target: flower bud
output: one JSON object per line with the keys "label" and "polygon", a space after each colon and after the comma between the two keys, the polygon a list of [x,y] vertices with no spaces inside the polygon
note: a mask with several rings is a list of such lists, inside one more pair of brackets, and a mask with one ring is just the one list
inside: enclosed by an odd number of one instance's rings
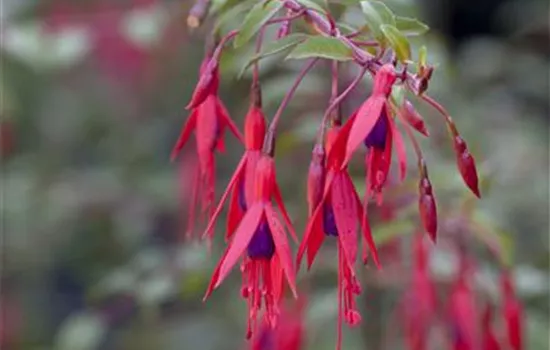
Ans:
{"label": "flower bud", "polygon": [[428,177],[426,173],[421,179],[419,185],[419,210],[422,223],[425,230],[429,235],[432,241],[436,242],[437,224],[437,214],[436,203],[433,192],[432,186]]}
{"label": "flower bud", "polygon": [[465,142],[459,134],[453,137],[454,148],[456,157],[457,164],[461,175],[465,183],[472,192],[478,197],[480,197],[477,172],[474,158],[469,151]]}
{"label": "flower bud", "polygon": [[426,136],[430,136],[422,117],[416,110],[411,102],[406,99],[400,109],[400,114],[407,122],[410,125],[419,132]]}

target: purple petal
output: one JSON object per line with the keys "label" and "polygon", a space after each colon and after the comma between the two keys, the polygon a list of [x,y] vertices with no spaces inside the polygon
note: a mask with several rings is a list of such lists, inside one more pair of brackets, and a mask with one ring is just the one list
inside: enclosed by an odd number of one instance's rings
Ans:
{"label": "purple petal", "polygon": [[249,244],[247,249],[248,255],[251,259],[270,259],[273,255],[275,251],[275,246],[271,232],[269,226],[267,222],[264,218],[260,223],[253,236]]}
{"label": "purple petal", "polygon": [[385,149],[386,140],[387,136],[388,124],[387,115],[384,107],[381,114],[371,132],[367,136],[364,141],[364,145],[367,147],[372,147],[380,149]]}
{"label": "purple petal", "polygon": [[337,227],[335,222],[334,213],[331,205],[324,205],[323,210],[324,211],[323,216],[323,223],[325,234],[329,236],[338,236],[338,232]]}

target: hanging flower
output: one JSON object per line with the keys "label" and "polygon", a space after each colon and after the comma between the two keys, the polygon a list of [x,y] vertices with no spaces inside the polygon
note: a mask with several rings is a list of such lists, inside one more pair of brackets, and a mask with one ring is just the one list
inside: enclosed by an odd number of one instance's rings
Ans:
{"label": "hanging flower", "polygon": [[488,304],[485,309],[482,316],[482,325],[483,345],[482,350],[500,350],[501,348],[499,343],[497,339],[492,326],[493,314],[493,306],[490,304]]}
{"label": "hanging flower", "polygon": [[[338,349],[341,345],[341,334],[343,321],[352,326],[356,325],[360,322],[361,318],[356,306],[355,297],[361,290],[354,268],[357,254],[357,236],[356,230],[357,222],[361,223],[362,232],[365,242],[363,246],[363,257],[365,264],[369,250],[376,265],[379,266],[378,255],[368,222],[360,220],[364,217],[361,202],[346,168],[342,166],[344,151],[343,139],[338,137],[341,128],[336,124],[328,131],[326,145],[327,154],[326,171],[326,180],[322,174],[316,174],[318,163],[323,157],[314,158],[310,167],[310,182],[308,198],[310,198],[310,209],[314,203],[317,208],[310,215],[304,237],[299,248],[297,259],[299,265],[303,256],[307,252],[308,269],[310,267],[326,235],[337,238],[338,262]],[[323,181],[324,189],[321,198],[314,199],[316,190]]]}
{"label": "hanging flower", "polygon": [[505,320],[507,341],[512,350],[520,350],[524,349],[523,342],[523,310],[520,302],[517,298],[515,288],[511,278],[510,272],[504,271],[501,277],[501,286],[503,298],[504,310],[504,316]]}
{"label": "hanging flower", "polygon": [[[261,156],[261,149],[264,142],[266,129],[265,118],[261,106],[261,93],[258,85],[254,84],[252,88],[252,96],[250,108],[245,118],[245,152],[231,178],[225,192],[222,196],[218,205],[212,216],[204,234],[211,239],[213,234],[213,227],[228,197],[231,193],[229,208],[226,231],[226,240],[229,240],[231,236],[235,231],[248,207],[247,203],[253,202],[254,198],[254,180],[257,163]],[[283,203],[282,196],[277,185],[274,191],[274,196],[285,222],[288,227],[292,227],[290,218]]]}
{"label": "hanging flower", "polygon": [[[276,181],[274,158],[264,153],[257,162],[254,181],[254,197],[247,205],[246,211],[235,232],[229,245],[214,271],[210,284],[205,295],[205,299],[222,283],[242,255],[243,261],[241,268],[243,279],[242,294],[248,301],[249,312],[247,338],[251,337],[263,299],[264,299],[266,316],[272,327],[276,325],[279,304],[282,297],[283,279],[283,273],[294,296],[297,297],[295,282],[295,271],[285,231],[271,202],[273,197],[277,198],[279,191]],[[287,230],[293,233],[293,227],[287,223]],[[279,209],[285,211],[282,202]]]}
{"label": "hanging flower", "polygon": [[[178,140],[172,151],[172,161],[176,158],[187,142],[193,131],[195,130],[196,148],[198,163],[198,170],[193,185],[202,200],[202,211],[208,213],[208,219],[213,215],[213,203],[215,195],[215,160],[214,155],[215,151],[224,152],[225,148],[223,134],[226,127],[242,142],[242,135],[231,119],[225,107],[218,96],[219,76],[217,62],[214,57],[207,56],[203,62],[200,69],[201,75],[191,101],[188,106],[192,112],[183,127]],[[195,220],[190,216],[195,213],[195,202],[190,205],[190,214],[189,221]]]}
{"label": "hanging flower", "polygon": [[479,327],[477,313],[477,307],[474,293],[470,285],[469,276],[471,273],[471,267],[464,256],[459,269],[458,277],[452,288],[449,301],[449,319],[451,324],[451,328],[453,349],[458,350],[474,350],[479,348]]}
{"label": "hanging flower", "polygon": [[402,136],[396,126],[391,111],[391,106],[388,100],[393,85],[397,78],[394,68],[391,64],[386,64],[380,68],[375,77],[372,94],[348,120],[343,130],[350,130],[339,137],[346,138],[345,155],[342,166],[346,166],[357,148],[363,143],[368,149],[364,164],[367,170],[366,183],[366,200],[373,194],[377,194],[379,205],[382,199],[381,192],[389,173],[392,155],[392,147],[395,146],[399,160],[401,180],[405,178],[407,165],[405,145]]}
{"label": "hanging flower", "polygon": [[414,350],[423,350],[428,349],[428,343],[429,331],[436,315],[436,296],[435,289],[429,274],[428,260],[429,258],[422,234],[418,234],[414,236],[413,249],[413,268],[412,283],[400,303],[401,313],[400,313],[404,328],[405,340],[409,349]]}
{"label": "hanging flower", "polygon": [[250,350],[299,350],[303,349],[305,341],[305,327],[303,323],[305,303],[301,297],[295,305],[286,305],[281,311],[276,327],[272,328],[265,318],[254,338],[250,344]]}

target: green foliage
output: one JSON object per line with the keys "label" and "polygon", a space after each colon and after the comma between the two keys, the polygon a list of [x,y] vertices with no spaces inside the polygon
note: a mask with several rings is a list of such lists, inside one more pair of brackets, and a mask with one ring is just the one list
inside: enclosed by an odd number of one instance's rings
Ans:
{"label": "green foliage", "polygon": [[243,24],[237,37],[235,38],[234,43],[235,49],[247,43],[260,29],[270,18],[282,8],[283,3],[279,1],[263,1],[257,3],[246,16]]}
{"label": "green foliage", "polygon": [[319,13],[324,13],[326,12],[325,8],[323,8],[319,3],[322,1],[304,0],[297,0],[299,3],[306,7],[314,10]]}
{"label": "green foliage", "polygon": [[384,3],[377,1],[361,1],[361,7],[366,19],[367,24],[371,30],[375,38],[381,41],[385,40],[386,36],[382,29],[382,26],[387,24],[390,25],[395,25],[395,16],[391,11]]}
{"label": "green foliage", "polygon": [[246,63],[243,67],[240,74],[241,77],[245,70],[253,64],[263,58],[278,54],[292,49],[302,42],[306,40],[307,36],[305,34],[298,33],[292,34],[278,40],[272,41],[263,46],[261,52],[253,55],[252,57],[248,59]]}
{"label": "green foliage", "polygon": [[240,16],[245,12],[249,10],[256,4],[257,4],[257,0],[246,0],[240,2],[236,5],[227,9],[224,7],[220,10],[220,14],[216,18],[215,25],[212,32],[219,32],[221,28],[222,28],[229,22]]}
{"label": "green foliage", "polygon": [[287,58],[296,59],[301,59],[317,57],[340,61],[347,61],[352,59],[353,55],[351,49],[343,43],[337,38],[317,36],[310,36],[305,41],[298,44],[290,53]]}
{"label": "green foliage", "polygon": [[403,34],[407,36],[418,36],[426,33],[430,29],[427,25],[416,19],[407,17],[395,16],[395,25],[398,30]]}
{"label": "green foliage", "polygon": [[394,26],[385,24],[380,27],[387,40],[390,46],[394,51],[397,57],[400,61],[404,63],[409,60],[411,55],[411,51],[410,44],[405,35]]}

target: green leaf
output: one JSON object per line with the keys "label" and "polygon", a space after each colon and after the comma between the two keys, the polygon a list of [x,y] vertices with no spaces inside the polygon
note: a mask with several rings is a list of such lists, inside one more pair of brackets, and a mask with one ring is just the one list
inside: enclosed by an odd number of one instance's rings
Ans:
{"label": "green leaf", "polygon": [[404,35],[409,36],[417,36],[425,34],[429,29],[427,25],[418,20],[413,18],[401,17],[397,16],[395,19],[396,24],[396,28],[401,31]]}
{"label": "green leaf", "polygon": [[356,29],[350,25],[341,22],[337,22],[337,26],[340,30],[342,34],[347,35],[348,35],[357,31],[357,29]]}
{"label": "green leaf", "polygon": [[339,40],[333,37],[311,36],[308,39],[301,43],[293,49],[287,58],[298,59],[303,59],[317,57],[340,61],[347,61],[353,59],[353,54],[351,49]]}
{"label": "green leaf", "polygon": [[383,3],[378,1],[362,1],[361,4],[362,10],[366,18],[367,24],[377,39],[382,40],[386,37],[385,36],[381,28],[382,25],[388,24],[394,26],[395,24],[395,17],[391,10]]}
{"label": "green leaf", "polygon": [[300,33],[295,33],[278,40],[269,42],[268,44],[263,47],[261,52],[251,57],[246,63],[243,67],[239,75],[240,78],[245,71],[249,67],[257,61],[265,57],[271,56],[285,51],[293,48],[301,42],[303,42],[308,37],[304,34]]}
{"label": "green leaf", "polygon": [[297,0],[297,2],[306,7],[314,10],[317,12],[324,13],[326,13],[326,10],[317,2],[321,2],[320,1],[308,0]]}
{"label": "green leaf", "polygon": [[425,67],[427,63],[427,50],[426,46],[422,46],[419,50],[418,57],[419,55],[418,62],[418,69],[420,72],[420,67]]}
{"label": "green leaf", "polygon": [[223,12],[222,14],[218,16],[214,27],[213,32],[217,32],[225,25],[229,22],[233,20],[243,13],[251,8],[256,4],[257,4],[257,0],[246,0],[240,2],[236,5]]}
{"label": "green leaf", "polygon": [[359,0],[330,0],[330,2],[334,3],[338,3],[343,5],[350,6],[360,5],[361,1]]}
{"label": "green leaf", "polygon": [[256,4],[250,11],[245,18],[239,33],[235,39],[234,43],[234,47],[237,48],[247,43],[260,29],[272,16],[281,9],[284,3],[280,1],[274,1],[272,0],[267,2],[263,1]]}
{"label": "green leaf", "polygon": [[397,57],[401,62],[405,62],[409,60],[411,55],[411,50],[410,45],[408,40],[396,27],[389,25],[382,25],[381,29],[389,43],[389,44],[395,52]]}

